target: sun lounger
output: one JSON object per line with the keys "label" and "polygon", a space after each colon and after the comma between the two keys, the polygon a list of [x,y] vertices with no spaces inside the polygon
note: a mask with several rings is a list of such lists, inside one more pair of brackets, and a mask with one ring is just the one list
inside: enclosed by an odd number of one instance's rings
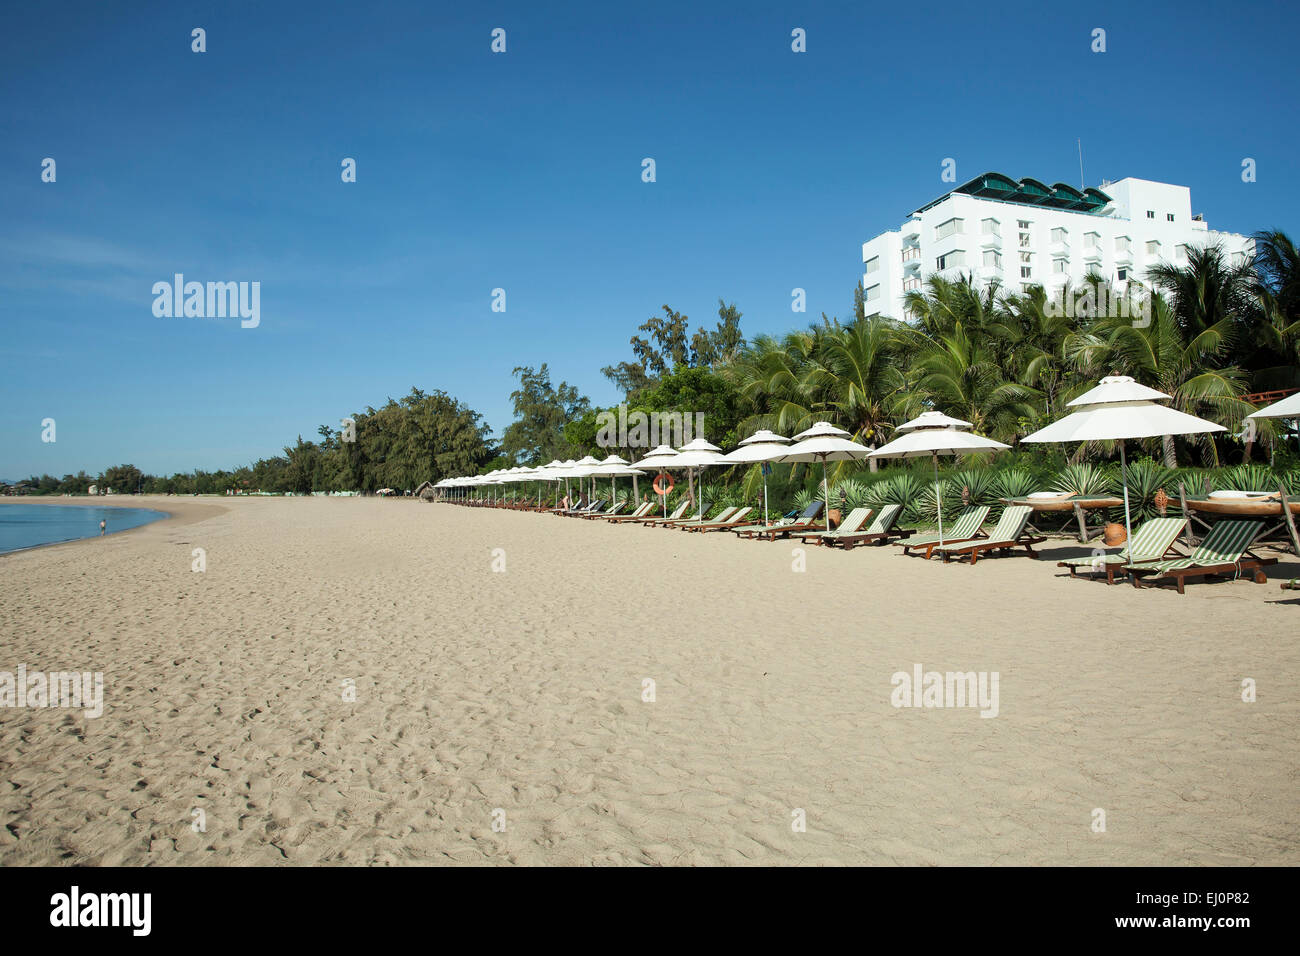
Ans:
{"label": "sun lounger", "polygon": [[907,538],[915,533],[914,529],[899,530],[894,528],[905,506],[898,504],[890,504],[885,506],[864,532],[828,538],[825,543],[831,546],[842,546],[846,551],[861,544],[880,544],[887,543],[894,538]]}
{"label": "sun lounger", "polygon": [[801,543],[829,544],[840,538],[861,533],[862,526],[867,522],[873,512],[870,508],[863,507],[854,509],[835,530],[827,531],[808,532],[800,535]]}
{"label": "sun lounger", "polygon": [[613,503],[607,510],[600,512],[593,512],[579,516],[591,520],[612,517],[617,515],[626,505],[626,501],[622,501]]}
{"label": "sun lounger", "polygon": [[580,516],[597,512],[604,507],[606,503],[604,499],[597,499],[584,506],[575,508],[565,512],[560,513],[565,516]]}
{"label": "sun lounger", "polygon": [[1028,534],[1026,528],[1033,509],[1026,505],[1010,505],[1004,509],[998,523],[988,537],[963,543],[945,544],[933,550],[946,562],[968,556],[972,565],[977,562],[980,554],[991,552],[1006,553],[1018,548],[1024,548],[1031,558],[1037,558],[1032,546],[1046,540],[1045,536]]}
{"label": "sun lounger", "polygon": [[648,501],[642,503],[635,511],[627,515],[606,516],[606,520],[611,523],[630,521],[638,520],[649,515],[654,506],[653,502]]}
{"label": "sun lounger", "polygon": [[805,531],[815,531],[817,519],[821,512],[824,503],[820,499],[810,503],[793,522],[764,525],[756,525],[737,531],[738,536],[754,539],[774,540]]}
{"label": "sun lounger", "polygon": [[1134,587],[1148,587],[1167,579],[1174,579],[1178,594],[1184,594],[1185,578],[1212,575],[1231,575],[1235,577],[1245,572],[1252,572],[1256,583],[1265,583],[1267,579],[1263,571],[1264,566],[1277,563],[1277,558],[1262,558],[1250,551],[1250,546],[1263,530],[1264,523],[1256,520],[1228,519],[1217,521],[1190,557],[1165,560],[1127,566]]}
{"label": "sun lounger", "polygon": [[1113,585],[1116,573],[1125,574],[1125,566],[1130,563],[1130,555],[1133,563],[1149,563],[1165,559],[1185,557],[1174,548],[1177,540],[1187,522],[1186,518],[1165,517],[1147,520],[1134,533],[1131,541],[1119,553],[1069,559],[1058,562],[1058,567],[1068,567],[1073,578],[1079,571],[1087,571],[1095,574],[1105,570],[1108,585]]}
{"label": "sun lounger", "polygon": [[966,509],[950,529],[941,536],[937,533],[915,536],[899,542],[895,542],[895,546],[904,547],[904,555],[910,555],[913,549],[924,549],[924,556],[927,560],[940,544],[957,543],[971,541],[985,536],[980,529],[990,510],[989,506],[973,506]]}
{"label": "sun lounger", "polygon": [[1293,579],[1281,583],[1280,587],[1284,590],[1300,590],[1300,579]]}
{"label": "sun lounger", "polygon": [[715,520],[701,524],[683,526],[683,530],[698,532],[702,533],[712,531],[731,529],[742,523],[752,510],[752,507],[747,506],[735,511],[724,520]]}
{"label": "sun lounger", "polygon": [[673,521],[681,520],[692,503],[689,498],[683,498],[675,509],[667,516],[655,515],[649,514],[637,520],[644,525],[651,526],[662,524]]}
{"label": "sun lounger", "polygon": [[708,524],[718,523],[724,521],[732,515],[737,509],[734,507],[727,507],[716,516],[710,519],[703,519],[698,517],[683,521],[671,522],[666,526],[678,528],[698,526]]}

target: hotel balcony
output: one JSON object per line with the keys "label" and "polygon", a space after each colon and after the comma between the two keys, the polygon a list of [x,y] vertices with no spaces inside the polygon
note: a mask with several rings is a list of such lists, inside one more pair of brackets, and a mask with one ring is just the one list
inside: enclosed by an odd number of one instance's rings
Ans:
{"label": "hotel balcony", "polygon": [[1114,257],[1116,264],[1120,265],[1131,264],[1133,261],[1133,253],[1131,249],[1116,250]]}
{"label": "hotel balcony", "polygon": [[914,246],[903,248],[901,255],[902,266],[905,272],[918,271],[921,264],[922,253],[919,247]]}
{"label": "hotel balcony", "polygon": [[1101,246],[1095,246],[1084,249],[1082,258],[1085,263],[1099,263],[1103,260]]}
{"label": "hotel balcony", "polygon": [[995,233],[985,233],[980,236],[980,247],[987,249],[1002,249],[1002,239],[1000,234]]}

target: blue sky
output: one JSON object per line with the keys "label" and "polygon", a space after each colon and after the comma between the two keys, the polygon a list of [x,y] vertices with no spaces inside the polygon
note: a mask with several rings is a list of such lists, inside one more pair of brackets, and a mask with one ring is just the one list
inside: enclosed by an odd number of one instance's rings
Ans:
{"label": "blue sky", "polygon": [[[479,410],[499,433],[509,421],[513,366],[545,363],[600,404],[618,399],[598,369],[631,356],[627,338],[665,303],[711,326],[720,296],[740,306],[745,333],[782,332],[824,312],[845,315],[861,268],[861,243],[943,192],[941,161],[955,158],[959,183],[986,170],[1077,183],[1080,136],[1088,184],[1132,176],[1190,185],[1194,207],[1218,230],[1297,229],[1300,136],[1292,119],[1299,12],[1277,4],[1093,4],[1070,10],[1039,4],[538,4],[376,3],[57,3],[10,6],[0,46],[0,478],[90,470],[128,461],[153,474],[232,466],[275,454],[298,435],[416,387],[444,389]],[[151,286],[180,272],[188,279],[261,282],[261,323],[153,316]],[[791,288],[807,289],[808,315],[791,313]],[[357,183],[340,182],[342,158],[357,159]],[[191,53],[191,28],[207,30],[207,53]],[[1242,157],[1258,161],[1258,182],[1241,182]],[[41,183],[42,158],[57,160],[57,182]],[[489,51],[494,27],[506,29],[506,54]],[[807,30],[807,53],[790,51],[793,28]],[[656,159],[657,182],[641,182],[642,158]],[[57,442],[41,442],[43,418],[57,420]],[[1093,28],[1106,29],[1106,53],[1090,51]],[[506,289],[506,313],[491,311],[492,289]]]}

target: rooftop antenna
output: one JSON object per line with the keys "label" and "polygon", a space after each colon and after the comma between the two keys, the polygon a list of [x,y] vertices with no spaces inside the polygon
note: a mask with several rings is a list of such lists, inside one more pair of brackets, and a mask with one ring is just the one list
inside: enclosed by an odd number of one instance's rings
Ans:
{"label": "rooftop antenna", "polygon": [[1080,167],[1081,189],[1086,189],[1086,184],[1084,180],[1083,162],[1082,157],[1081,138],[1077,139],[1078,145],[1079,161]]}

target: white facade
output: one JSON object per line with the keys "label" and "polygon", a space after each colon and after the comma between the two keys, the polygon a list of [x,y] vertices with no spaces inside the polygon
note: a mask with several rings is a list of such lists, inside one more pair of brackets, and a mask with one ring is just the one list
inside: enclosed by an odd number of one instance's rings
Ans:
{"label": "white facade", "polygon": [[[1067,280],[1076,286],[1091,271],[1109,280],[1117,292],[1125,293],[1131,280],[1143,281],[1147,270],[1159,261],[1185,265],[1187,247],[1220,243],[1232,264],[1246,261],[1254,252],[1253,240],[1243,235],[1210,230],[1201,218],[1193,218],[1189,187],[1128,178],[1083,193],[1061,184],[1049,188],[1030,180],[1021,180],[1019,190],[1002,194],[1018,198],[1036,189],[1029,202],[970,195],[971,187],[991,181],[1001,190],[1014,180],[988,173],[914,212],[899,230],[882,233],[863,245],[865,313],[904,318],[903,297],[910,290],[924,291],[924,279],[937,272],[953,279],[969,273],[981,284],[996,280],[1005,292],[1020,292],[1032,284],[1042,285],[1051,297]],[[1095,204],[1095,211],[1080,211],[1040,204],[1045,201],[1069,202],[1075,196],[1075,205]],[[1039,186],[1056,198],[1043,197]]]}

